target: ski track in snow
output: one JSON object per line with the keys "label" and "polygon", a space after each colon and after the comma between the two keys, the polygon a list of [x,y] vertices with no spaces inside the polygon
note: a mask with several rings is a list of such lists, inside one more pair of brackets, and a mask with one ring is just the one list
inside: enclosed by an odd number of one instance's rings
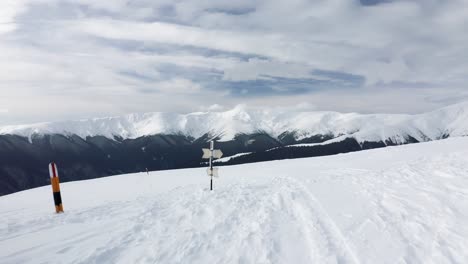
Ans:
{"label": "ski track in snow", "polygon": [[208,178],[203,175],[205,169],[194,169],[136,174],[63,184],[62,188],[65,214],[52,214],[50,186],[0,197],[0,263],[430,263],[468,263],[468,150],[468,137],[435,142],[326,157],[261,163],[221,168],[221,178],[215,181],[215,191],[207,190]]}
{"label": "ski track in snow", "polygon": [[[216,192],[209,192],[205,189],[199,189],[193,193],[193,186],[179,188],[167,194],[160,194],[150,199],[146,198],[136,202],[117,203],[90,209],[74,214],[64,214],[57,217],[51,216],[10,226],[8,233],[15,233],[21,230],[21,226],[33,226],[29,233],[37,233],[41,241],[27,248],[27,253],[23,257],[17,258],[22,252],[6,256],[5,260],[19,261],[23,263],[40,263],[40,252],[51,252],[60,260],[60,254],[70,254],[81,257],[75,263],[128,263],[132,262],[157,263],[283,263],[287,262],[302,263],[310,263],[320,260],[329,263],[358,263],[339,230],[308,191],[296,180],[284,177],[276,177],[272,182],[249,185],[234,184]],[[61,233],[61,227],[77,225],[74,234]],[[24,234],[19,233],[12,236],[1,234],[4,239],[13,242]],[[88,244],[101,244],[101,247],[89,248]],[[126,219],[118,217],[123,211]]]}

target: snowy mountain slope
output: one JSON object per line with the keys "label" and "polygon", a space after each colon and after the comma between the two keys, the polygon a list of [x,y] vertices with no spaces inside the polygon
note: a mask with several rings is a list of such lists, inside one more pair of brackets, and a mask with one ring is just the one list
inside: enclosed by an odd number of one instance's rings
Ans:
{"label": "snowy mountain slope", "polygon": [[132,174],[61,184],[65,214],[55,215],[50,186],[38,188],[0,197],[0,263],[301,263],[468,263],[468,226],[468,138],[452,138],[444,140],[323,157],[259,163],[220,168],[220,178],[215,181],[213,193],[207,190],[209,181],[204,168]]}
{"label": "snowy mountain slope", "polygon": [[250,134],[260,132],[265,132],[276,139],[286,132],[293,133],[294,137],[298,140],[316,135],[331,135],[335,137],[342,135],[347,135],[356,139],[360,142],[371,141],[390,141],[395,144],[405,143],[411,138],[420,142],[438,139],[448,136],[463,136],[468,135],[468,102],[447,107],[428,113],[416,115],[376,114],[365,115],[353,113],[343,114],[335,112],[288,112],[270,109],[261,111],[249,110],[242,106],[238,106],[230,111],[222,112],[200,112],[188,114],[159,113],[133,114],[120,117],[103,118],[87,120],[0,127],[0,134],[10,134],[19,135],[30,138],[35,134],[61,134],[70,135],[74,134],[83,137],[101,135],[112,139],[115,136],[123,138],[136,138],[147,135],[164,134],[185,135],[196,139],[208,134],[223,141],[232,140],[237,134]]}
{"label": "snowy mountain slope", "polygon": [[252,152],[248,152],[246,153],[239,153],[231,156],[223,157],[219,159],[214,160],[213,162],[216,163],[224,163],[231,160],[232,159],[246,155],[252,154],[250,153]]}

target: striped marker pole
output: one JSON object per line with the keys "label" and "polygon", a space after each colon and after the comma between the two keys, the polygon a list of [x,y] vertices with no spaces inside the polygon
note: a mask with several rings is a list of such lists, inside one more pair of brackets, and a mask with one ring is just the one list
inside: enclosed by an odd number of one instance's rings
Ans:
{"label": "striped marker pole", "polygon": [[59,180],[57,167],[55,163],[51,162],[49,165],[49,170],[51,181],[55,206],[56,212],[57,213],[63,212],[63,208],[61,196],[60,191]]}

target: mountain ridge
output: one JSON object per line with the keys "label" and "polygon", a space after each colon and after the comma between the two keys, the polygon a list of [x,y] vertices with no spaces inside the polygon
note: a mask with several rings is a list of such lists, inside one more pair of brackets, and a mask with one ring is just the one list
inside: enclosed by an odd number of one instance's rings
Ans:
{"label": "mountain ridge", "polygon": [[62,173],[61,180],[66,182],[148,170],[164,170],[205,166],[200,149],[209,147],[208,140],[216,139],[216,148],[220,148],[228,159],[220,160],[216,165],[228,165],[331,155],[404,144],[415,143],[468,135],[468,103],[462,103],[419,115],[397,115],[379,114],[363,115],[355,113],[341,114],[336,112],[260,111],[247,111],[243,106],[224,112],[199,112],[185,115],[175,114],[154,113],[110,118],[16,126],[0,127],[0,196],[10,193],[49,184],[48,165],[52,160],[59,165]]}
{"label": "mountain ridge", "polygon": [[434,140],[450,136],[463,136],[468,135],[468,102],[464,102],[425,113],[412,115],[406,114],[373,114],[343,113],[328,111],[288,111],[271,109],[261,110],[247,110],[245,106],[240,105],[230,110],[222,112],[199,112],[184,114],[158,112],[102,118],[85,119],[74,121],[48,122],[25,125],[7,126],[0,127],[0,135],[17,135],[31,139],[35,136],[55,134],[68,135],[77,135],[82,138],[97,136],[104,136],[110,139],[133,139],[145,136],[158,135],[181,135],[191,138],[196,139],[206,136],[223,141],[230,141],[240,134],[264,133],[278,139],[283,133],[292,133],[296,141],[316,135],[330,135],[334,138],[346,135],[355,138],[358,142],[373,141],[385,141],[389,140],[396,144],[403,144],[409,136],[420,142]]}

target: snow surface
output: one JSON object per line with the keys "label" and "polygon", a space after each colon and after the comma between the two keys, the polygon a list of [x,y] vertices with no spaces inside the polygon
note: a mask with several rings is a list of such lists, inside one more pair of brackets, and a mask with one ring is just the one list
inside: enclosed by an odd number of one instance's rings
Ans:
{"label": "snow surface", "polygon": [[220,158],[212,161],[214,162],[212,163],[224,163],[230,161],[232,159],[243,156],[251,154],[253,152],[246,152],[244,153],[238,153],[234,155]]}
{"label": "snow surface", "polygon": [[54,214],[51,188],[47,186],[0,197],[0,263],[255,263],[468,263],[468,138],[451,138],[445,140],[323,157],[279,161],[220,167],[220,179],[215,179],[214,191],[208,191],[209,179],[204,168],[132,174],[61,184],[65,214]]}
{"label": "snow surface", "polygon": [[383,141],[390,139],[395,143],[404,143],[409,135],[419,141],[440,139],[446,135],[455,136],[468,135],[468,101],[428,113],[415,115],[375,114],[365,115],[354,113],[343,114],[335,112],[308,112],[284,111],[276,109],[257,110],[248,110],[243,106],[238,106],[231,110],[224,112],[200,112],[188,114],[160,113],[133,114],[120,117],[114,117],[85,120],[0,127],[0,134],[12,134],[24,136],[30,138],[36,134],[75,134],[84,138],[88,136],[102,135],[112,139],[116,136],[124,138],[135,138],[147,135],[164,134],[178,134],[198,138],[208,133],[213,137],[219,136],[222,141],[232,140],[237,134],[249,134],[259,132],[267,133],[275,138],[285,132],[294,132],[296,138],[300,139],[316,135],[348,135],[355,138],[360,142],[369,141]]}

